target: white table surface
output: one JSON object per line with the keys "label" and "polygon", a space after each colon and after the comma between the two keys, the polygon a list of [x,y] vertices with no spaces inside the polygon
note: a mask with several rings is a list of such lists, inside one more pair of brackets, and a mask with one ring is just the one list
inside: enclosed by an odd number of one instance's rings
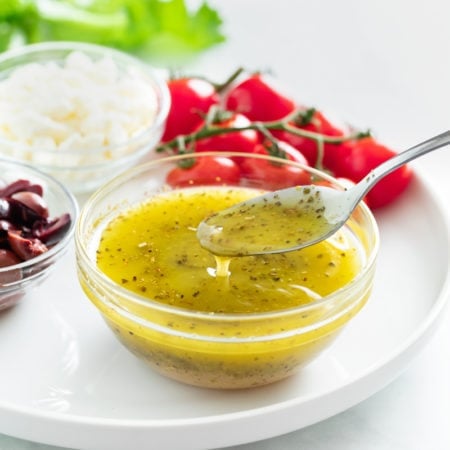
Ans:
{"label": "white table surface", "polygon": [[[363,127],[370,127],[380,139],[402,149],[450,127],[450,5],[449,0],[430,0],[426,3],[415,0],[373,1],[343,0],[338,1],[270,0],[210,0],[220,10],[224,18],[227,43],[203,56],[189,67],[189,72],[210,74],[222,79],[239,65],[252,69],[269,69],[304,103],[335,111],[341,118],[355,120]],[[431,341],[406,370],[390,385],[360,404],[329,419],[295,432],[264,441],[238,446],[233,450],[293,449],[323,450],[448,450],[450,445],[450,314],[449,309]],[[413,165],[441,190],[444,197],[450,198],[450,147],[424,157]],[[58,450],[54,447],[0,435],[0,450]]]}

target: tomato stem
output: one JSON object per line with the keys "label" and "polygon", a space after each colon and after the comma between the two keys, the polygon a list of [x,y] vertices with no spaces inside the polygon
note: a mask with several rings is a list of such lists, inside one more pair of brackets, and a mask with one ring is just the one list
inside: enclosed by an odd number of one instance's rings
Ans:
{"label": "tomato stem", "polygon": [[212,83],[217,93],[221,94],[222,93],[237,79],[242,72],[244,72],[244,67],[240,67],[232,73],[223,83]]}
{"label": "tomato stem", "polygon": [[[305,130],[294,126],[289,123],[303,110],[296,110],[281,120],[266,122],[252,122],[248,125],[240,127],[219,127],[207,121],[204,126],[192,133],[183,136],[183,141],[186,146],[198,140],[209,137],[248,130],[256,130],[273,142],[276,140],[270,132],[272,130],[280,130],[315,141],[317,143],[319,152],[318,159],[318,164],[322,164],[323,155],[321,155],[320,149],[326,143],[339,144],[350,140],[357,139],[360,135],[360,131],[354,131],[342,136],[327,136],[320,133]],[[158,146],[155,151],[160,152],[177,149],[180,141],[178,137]]]}
{"label": "tomato stem", "polygon": [[265,127],[263,123],[259,122],[254,122],[255,129],[261,133],[265,138],[269,140],[272,144],[277,145],[278,141],[273,135],[270,131],[270,130]]}

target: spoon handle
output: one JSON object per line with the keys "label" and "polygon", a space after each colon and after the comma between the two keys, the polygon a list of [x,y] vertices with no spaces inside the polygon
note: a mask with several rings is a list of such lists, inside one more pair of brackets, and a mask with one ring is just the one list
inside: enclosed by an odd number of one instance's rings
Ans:
{"label": "spoon handle", "polygon": [[374,169],[364,178],[356,186],[359,198],[362,199],[375,184],[390,173],[403,165],[425,154],[450,144],[450,130],[449,130],[431,138],[408,149],[400,153],[389,159]]}

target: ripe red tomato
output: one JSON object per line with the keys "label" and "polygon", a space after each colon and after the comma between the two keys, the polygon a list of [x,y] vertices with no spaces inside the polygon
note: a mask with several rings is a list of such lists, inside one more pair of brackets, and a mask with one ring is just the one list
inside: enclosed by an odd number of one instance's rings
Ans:
{"label": "ripe red tomato", "polygon": [[[334,172],[336,176],[348,178],[353,181],[357,182],[364,178],[370,171],[382,163],[396,154],[394,151],[379,143],[371,137],[366,137],[361,139],[343,143],[339,148],[338,155],[335,163]],[[387,205],[396,199],[408,186],[412,178],[412,171],[408,165],[405,165],[388,175],[377,183],[366,196],[368,205],[373,209]]]}
{"label": "ripe red tomato", "polygon": [[[314,109],[308,109],[301,114],[296,122],[291,124],[296,127],[304,130],[322,134],[329,137],[334,137],[343,136],[344,132],[332,124],[321,112]],[[287,142],[301,152],[306,158],[311,166],[317,166],[318,160],[318,145],[315,140],[293,134],[283,130],[274,130],[273,135],[279,139]],[[325,143],[322,164],[324,168],[332,169],[336,155],[336,150],[340,144],[335,144]]]}
{"label": "ripe red tomato", "polygon": [[306,166],[310,166],[304,155],[295,148],[286,142],[282,141],[278,141],[275,143],[265,140],[265,141],[255,146],[252,153],[264,154],[284,159],[288,159],[302,164]]}
{"label": "ripe red tomato", "polygon": [[232,88],[225,96],[225,103],[226,109],[238,112],[243,114],[253,121],[271,121],[280,119],[286,116],[295,110],[296,106],[294,101],[277,90],[260,74],[254,74]]}
{"label": "ripe red tomato", "polygon": [[[194,147],[196,152],[211,151],[227,151],[248,152],[252,152],[254,148],[260,141],[259,135],[256,130],[249,129],[235,132],[221,134],[196,141]],[[218,121],[212,124],[213,127],[224,128],[246,127],[252,123],[248,118],[241,114],[228,112],[227,111],[222,113],[222,117],[220,117]]]}
{"label": "ripe red tomato", "polygon": [[241,176],[241,172],[239,166],[234,161],[229,158],[223,157],[204,156],[193,159],[193,164],[188,167],[177,167],[173,169],[167,174],[166,181],[171,187],[181,187],[205,185],[220,185],[235,184],[239,182]]}
{"label": "ripe red tomato", "polygon": [[180,134],[190,134],[203,120],[205,115],[212,105],[219,103],[220,97],[212,84],[205,80],[197,78],[180,78],[167,81],[168,86],[171,97],[171,104],[163,136],[161,141],[166,142],[173,139]]}
{"label": "ripe red tomato", "polygon": [[[262,188],[274,190],[299,185],[311,184],[311,177],[309,172],[299,167],[292,166],[283,164],[283,162],[278,163],[261,159],[243,159],[240,164],[242,175],[254,185],[260,184]],[[296,152],[295,158],[288,153],[286,155],[288,159],[307,165],[306,159]],[[264,145],[259,145],[255,147],[254,153],[266,155],[271,154]],[[282,147],[286,150],[288,146]]]}

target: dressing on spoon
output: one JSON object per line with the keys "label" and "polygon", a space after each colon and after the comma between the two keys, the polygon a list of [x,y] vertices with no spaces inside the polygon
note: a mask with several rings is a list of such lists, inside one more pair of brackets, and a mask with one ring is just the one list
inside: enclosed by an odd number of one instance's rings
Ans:
{"label": "dressing on spoon", "polygon": [[391,172],[410,161],[450,143],[450,131],[446,131],[407,150],[391,158],[373,170],[355,186],[344,191],[317,185],[298,186],[267,193],[237,204],[210,216],[201,222],[197,229],[197,237],[201,245],[215,255],[232,257],[285,252],[300,249],[321,241],[329,237],[342,227],[358,204],[375,184]]}

